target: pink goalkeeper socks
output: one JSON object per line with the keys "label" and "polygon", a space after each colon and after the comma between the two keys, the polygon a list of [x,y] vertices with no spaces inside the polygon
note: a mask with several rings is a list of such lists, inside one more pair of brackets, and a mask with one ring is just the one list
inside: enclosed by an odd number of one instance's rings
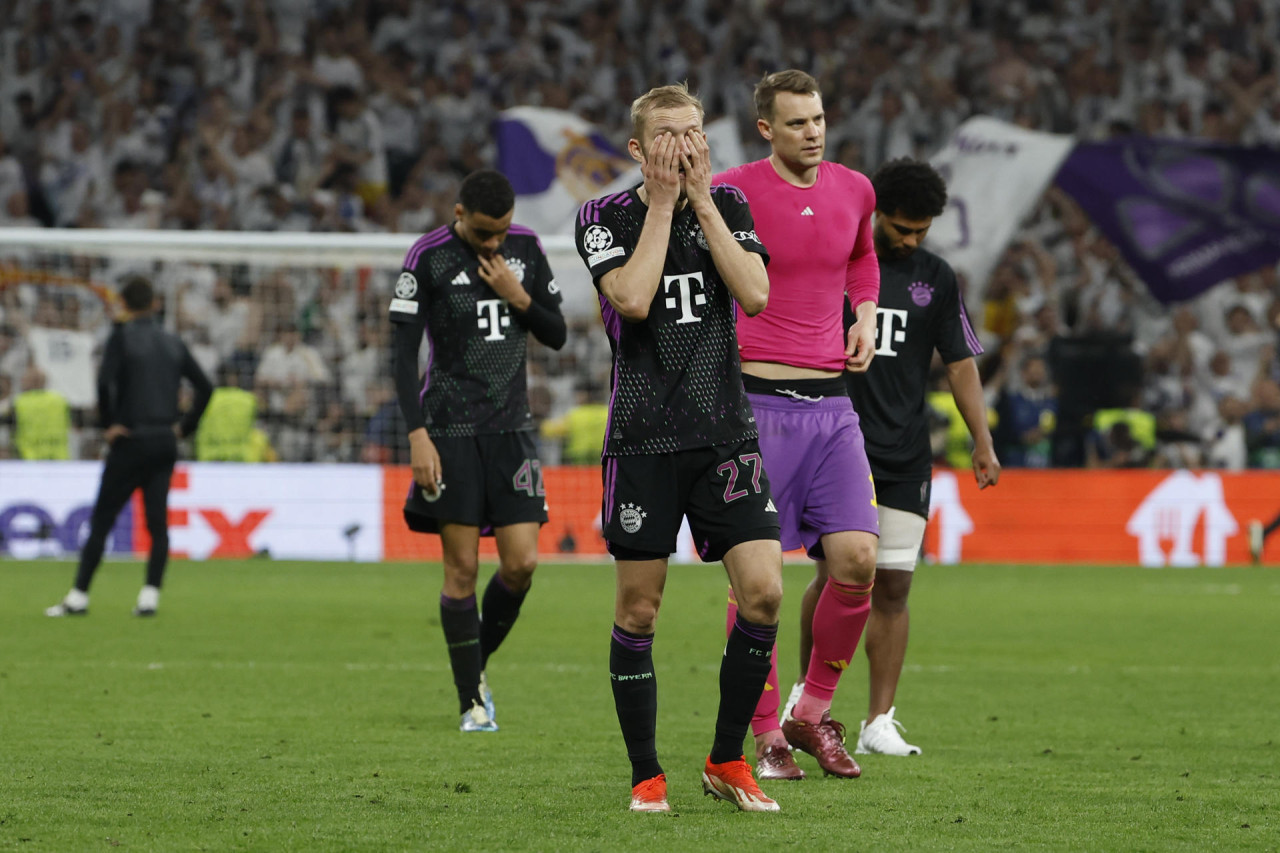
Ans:
{"label": "pink goalkeeper socks", "polygon": [[870,596],[872,585],[845,584],[829,579],[819,598],[814,614],[813,627],[814,644],[807,670],[803,695],[797,703],[792,713],[797,720],[815,724],[821,721],[822,715],[830,710],[832,698],[841,675],[849,664],[857,648],[870,613]]}

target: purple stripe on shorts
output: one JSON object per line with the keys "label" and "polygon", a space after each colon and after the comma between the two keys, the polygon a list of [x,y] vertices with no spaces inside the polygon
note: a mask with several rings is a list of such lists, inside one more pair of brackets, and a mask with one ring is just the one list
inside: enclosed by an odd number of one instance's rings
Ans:
{"label": "purple stripe on shorts", "polygon": [[456,611],[463,611],[476,609],[476,597],[474,594],[462,599],[451,598],[442,593],[440,597],[440,606],[446,609]]}
{"label": "purple stripe on shorts", "polygon": [[653,643],[653,636],[641,637],[629,636],[625,634],[615,625],[612,631],[612,639],[632,651],[641,652],[646,652],[650,651]]}
{"label": "purple stripe on shorts", "polygon": [[614,506],[614,490],[616,485],[617,463],[616,458],[606,458],[604,462],[604,503],[602,517],[602,526],[611,520]]}

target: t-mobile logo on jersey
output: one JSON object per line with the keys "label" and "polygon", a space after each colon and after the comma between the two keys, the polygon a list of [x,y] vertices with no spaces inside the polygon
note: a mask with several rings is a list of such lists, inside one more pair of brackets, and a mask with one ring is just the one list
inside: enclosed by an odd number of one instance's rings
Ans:
{"label": "t-mobile logo on jersey", "polygon": [[895,356],[899,353],[892,348],[894,343],[900,344],[905,342],[908,313],[906,310],[877,307],[877,334],[878,338],[875,354],[879,356]]}
{"label": "t-mobile logo on jersey", "polygon": [[[701,306],[706,304],[702,272],[695,272],[686,275],[664,276],[664,290],[671,294],[673,285],[677,285],[676,295],[670,295],[665,300],[665,307],[681,311],[681,315],[676,323],[698,322],[702,319],[692,312],[693,305]],[[697,285],[696,291],[693,284]]]}
{"label": "t-mobile logo on jersey", "polygon": [[506,329],[510,324],[510,319],[505,300],[497,299],[477,300],[476,304],[479,329],[486,332],[484,340],[495,341],[504,339]]}

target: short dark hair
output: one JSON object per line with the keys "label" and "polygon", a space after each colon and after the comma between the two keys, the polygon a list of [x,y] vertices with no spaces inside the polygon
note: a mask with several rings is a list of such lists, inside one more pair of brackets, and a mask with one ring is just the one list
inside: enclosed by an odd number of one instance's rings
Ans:
{"label": "short dark hair", "polygon": [[478,213],[495,218],[501,218],[514,208],[515,195],[512,185],[505,175],[493,169],[482,169],[471,173],[462,182],[459,192],[459,203],[467,212]]}
{"label": "short dark hair", "polygon": [[883,163],[872,175],[871,180],[876,197],[876,210],[889,215],[899,215],[912,220],[920,220],[939,216],[946,206],[947,196],[946,186],[940,174],[927,162],[904,157]]}
{"label": "short dark hair", "polygon": [[149,310],[153,307],[155,297],[153,287],[147,279],[141,276],[130,276],[120,289],[120,295],[127,309],[133,312],[141,312]]}
{"label": "short dark hair", "polygon": [[779,92],[787,92],[796,94],[821,96],[820,84],[812,75],[797,69],[790,69],[766,74],[756,86],[754,92],[754,102],[758,118],[772,122],[776,97]]}

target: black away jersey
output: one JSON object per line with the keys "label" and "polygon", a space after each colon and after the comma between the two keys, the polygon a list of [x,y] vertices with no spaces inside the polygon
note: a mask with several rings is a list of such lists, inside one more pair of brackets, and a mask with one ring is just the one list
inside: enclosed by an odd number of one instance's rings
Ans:
{"label": "black away jersey", "polygon": [[[429,231],[409,249],[389,310],[391,322],[415,325],[426,332],[430,349],[429,362],[420,398],[429,433],[456,437],[530,429],[534,426],[528,405],[526,362],[528,330],[521,317],[483,281],[479,273],[479,256],[449,225]],[[535,301],[558,312],[561,296],[537,236],[530,229],[513,225],[498,252]]]}
{"label": "black away jersey", "polygon": [[[704,235],[691,206],[687,205],[673,217],[663,275],[646,319],[635,323],[624,320],[601,293],[599,303],[613,352],[612,396],[604,452],[606,456],[664,453],[732,443],[757,437],[755,421],[742,384],[736,337],[736,304],[714,264]],[[580,210],[576,227],[575,244],[599,289],[601,276],[629,262],[644,224],[647,208],[637,195],[637,188],[586,203]],[[712,196],[727,226],[744,249],[769,258],[755,233],[748,203],[740,191],[724,184],[712,187]]]}
{"label": "black away jersey", "polygon": [[[846,383],[864,435],[866,450],[875,479],[891,481],[930,479],[932,467],[926,400],[930,364],[935,347],[946,364],[984,352],[966,314],[953,271],[947,263],[927,250],[917,249],[905,259],[880,260],[881,289],[877,311],[877,347],[869,369],[865,374],[846,373]],[[856,319],[846,303],[845,310],[845,333]]]}

